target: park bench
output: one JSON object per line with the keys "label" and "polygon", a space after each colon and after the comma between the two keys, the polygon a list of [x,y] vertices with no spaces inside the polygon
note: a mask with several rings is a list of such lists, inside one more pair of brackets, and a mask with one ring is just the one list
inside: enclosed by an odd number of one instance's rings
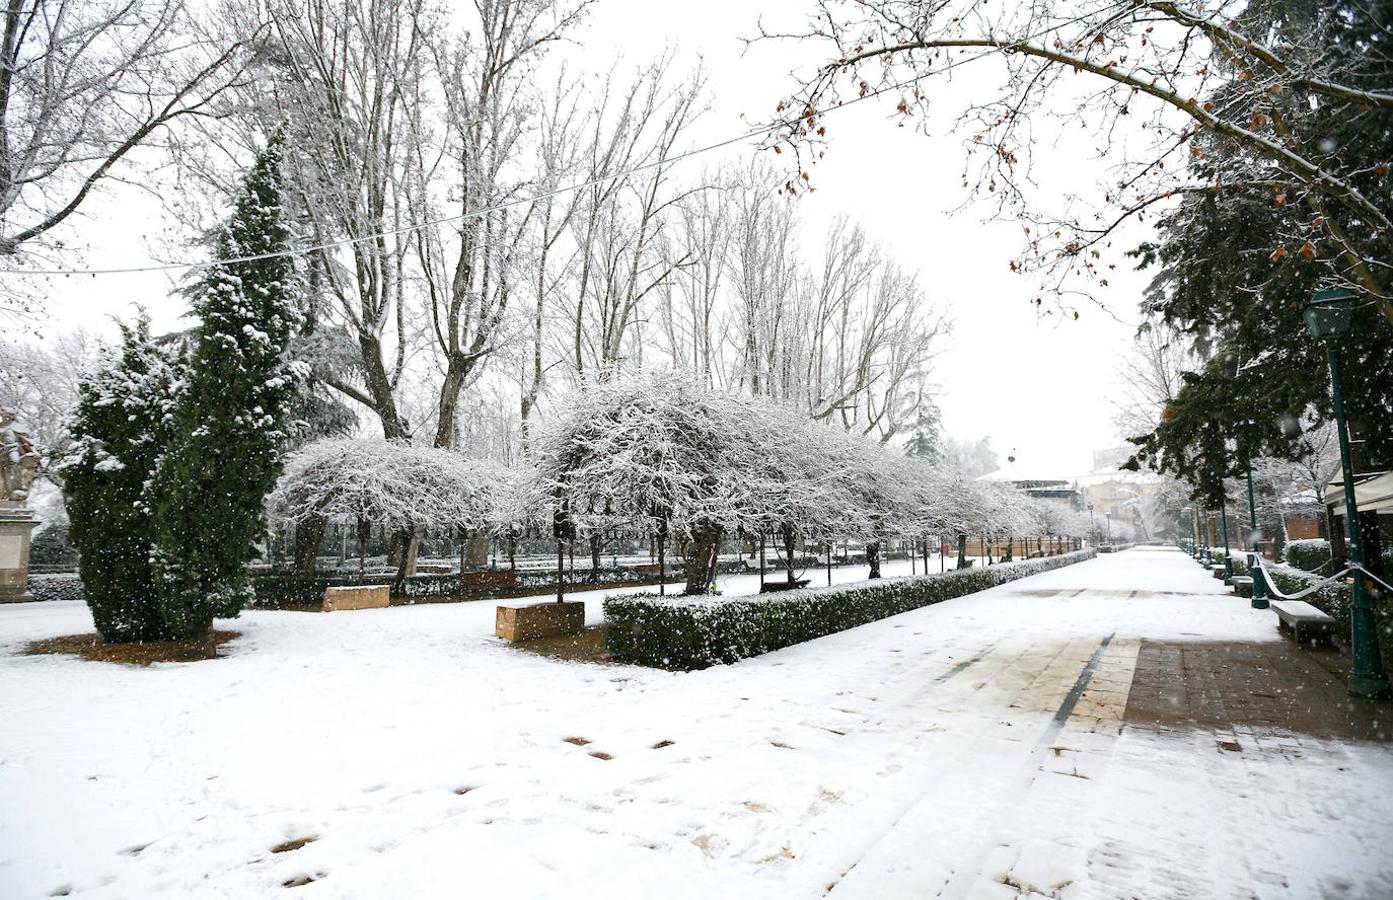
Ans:
{"label": "park bench", "polygon": [[1311,604],[1301,600],[1273,600],[1269,606],[1277,614],[1279,630],[1285,631],[1289,630],[1298,643],[1302,642],[1304,633],[1309,643],[1330,643],[1339,625],[1336,620]]}
{"label": "park bench", "polygon": [[1240,597],[1251,598],[1253,587],[1253,578],[1250,576],[1233,576],[1231,583],[1234,593]]}
{"label": "park bench", "polygon": [[1219,579],[1224,579],[1225,567],[1222,563],[1216,563],[1209,566],[1212,577]]}

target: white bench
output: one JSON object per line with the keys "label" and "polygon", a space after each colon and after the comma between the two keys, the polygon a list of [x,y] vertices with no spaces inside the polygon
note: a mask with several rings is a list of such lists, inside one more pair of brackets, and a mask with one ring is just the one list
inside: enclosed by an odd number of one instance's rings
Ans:
{"label": "white bench", "polygon": [[1279,630],[1290,630],[1294,638],[1300,643],[1304,633],[1311,643],[1319,642],[1327,644],[1331,642],[1338,626],[1337,621],[1330,616],[1309,603],[1298,600],[1272,600],[1269,606],[1277,616]]}

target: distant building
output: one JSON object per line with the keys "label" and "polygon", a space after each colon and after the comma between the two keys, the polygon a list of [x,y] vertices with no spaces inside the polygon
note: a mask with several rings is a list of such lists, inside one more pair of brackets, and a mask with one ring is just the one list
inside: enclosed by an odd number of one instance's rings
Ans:
{"label": "distant building", "polygon": [[1093,451],[1093,470],[1077,479],[1086,509],[1091,507],[1093,514],[1101,520],[1110,517],[1112,521],[1131,525],[1142,539],[1151,539],[1157,534],[1158,516],[1163,513],[1157,507],[1166,478],[1153,472],[1139,472],[1125,471],[1120,468],[1132,454],[1135,448],[1125,446]]}
{"label": "distant building", "polygon": [[1073,479],[1056,472],[1040,469],[1031,469],[1023,465],[1013,455],[1001,468],[979,477],[979,481],[1007,482],[1034,498],[1052,500],[1066,503],[1071,509],[1083,510],[1083,498]]}

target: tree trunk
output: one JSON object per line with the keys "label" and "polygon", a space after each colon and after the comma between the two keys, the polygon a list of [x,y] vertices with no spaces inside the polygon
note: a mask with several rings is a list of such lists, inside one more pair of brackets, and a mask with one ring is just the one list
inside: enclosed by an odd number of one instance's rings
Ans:
{"label": "tree trunk", "polygon": [[868,579],[877,579],[881,578],[880,556],[880,541],[872,541],[866,545],[866,557],[869,568]]}
{"label": "tree trunk", "polygon": [[784,524],[782,528],[782,535],[785,546],[785,562],[787,582],[790,586],[795,582],[794,565],[794,551],[796,540],[796,532],[791,524]]}
{"label": "tree trunk", "polygon": [[722,533],[720,527],[713,524],[703,524],[694,529],[686,546],[684,556],[686,564],[686,584],[685,593],[689,595],[707,594],[711,592],[711,581]]}
{"label": "tree trunk", "polygon": [[966,568],[969,564],[967,558],[967,535],[961,532],[958,536],[958,555],[957,568],[961,569]]}
{"label": "tree trunk", "polygon": [[323,517],[315,516],[298,524],[295,529],[294,550],[294,564],[296,574],[303,577],[313,577],[316,571],[318,551],[327,528],[327,522]]}
{"label": "tree trunk", "polygon": [[589,539],[591,560],[592,568],[590,581],[598,583],[600,579],[601,559],[603,544],[600,532],[596,531],[591,534]]}
{"label": "tree trunk", "polygon": [[371,534],[371,523],[367,520],[363,519],[358,521],[357,526],[357,531],[359,563],[359,580],[363,580],[365,573],[365,556],[366,546]]}

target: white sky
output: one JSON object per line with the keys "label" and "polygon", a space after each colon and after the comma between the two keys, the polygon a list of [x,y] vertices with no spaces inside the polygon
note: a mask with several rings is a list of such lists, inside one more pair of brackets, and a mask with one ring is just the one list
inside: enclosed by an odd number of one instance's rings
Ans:
{"label": "white sky", "polygon": [[[960,181],[965,156],[959,139],[945,132],[964,95],[996,74],[991,61],[966,65],[951,82],[933,82],[944,93],[943,122],[931,138],[893,121],[895,97],[861,104],[825,119],[833,145],[813,174],[817,191],[801,200],[808,231],[801,242],[807,254],[817,247],[827,221],[845,211],[906,266],[918,269],[930,298],[950,308],[956,329],[935,368],[947,434],[968,440],[988,434],[1002,459],[1013,451],[1024,465],[1077,475],[1091,468],[1091,451],[1119,444],[1108,398],[1115,380],[1116,361],[1135,329],[1136,305],[1148,276],[1132,272],[1119,258],[1105,309],[1085,306],[1078,322],[1055,316],[1039,319],[1031,302],[1038,282],[1009,272],[1008,263],[1021,244],[1018,224],[986,221],[987,208],[948,215],[965,197]],[[817,62],[812,45],[760,43],[748,49],[740,39],[755,33],[758,16],[772,29],[797,27],[811,0],[704,0],[698,3],[655,3],[650,0],[600,0],[574,51],[576,62],[593,69],[606,68],[617,55],[636,66],[671,44],[682,67],[703,61],[710,76],[711,111],[692,135],[693,144],[712,143],[768,118],[779,98],[792,90],[790,71]],[[109,316],[128,317],[137,300],[150,308],[157,329],[176,327],[184,301],[167,296],[171,277],[126,275],[56,281],[47,304],[53,327],[109,330]],[[122,190],[91,206],[71,235],[91,266],[139,264],[152,258],[147,240],[160,238],[167,224],[159,201],[138,191]],[[1036,179],[1045,195],[1098,195],[1093,187],[1104,174],[1088,136],[1056,133],[1036,149]],[[717,153],[685,163],[695,169],[718,162]],[[750,152],[746,147],[719,152],[726,157]],[[1126,247],[1144,236],[1133,230]],[[1047,124],[1036,135],[1052,133]]]}

